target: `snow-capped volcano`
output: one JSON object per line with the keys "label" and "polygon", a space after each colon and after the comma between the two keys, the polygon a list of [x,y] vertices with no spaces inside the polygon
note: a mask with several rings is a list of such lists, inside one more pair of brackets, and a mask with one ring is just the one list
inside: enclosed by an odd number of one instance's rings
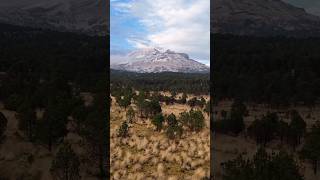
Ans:
{"label": "snow-capped volcano", "polygon": [[0,22],[16,25],[39,28],[43,28],[61,31],[76,32],[84,33],[94,35],[103,35],[107,33],[107,5],[105,0],[7,0],[0,1]]}
{"label": "snow-capped volcano", "polygon": [[213,9],[211,9],[211,17],[213,22],[211,25],[211,32],[218,33],[228,33],[240,35],[253,35],[264,36],[277,35],[300,36],[320,36],[320,17],[313,15],[307,13],[304,9],[293,6],[280,0],[214,0],[212,3]]}
{"label": "snow-capped volcano", "polygon": [[145,73],[156,72],[174,72],[195,73],[200,73],[209,72],[210,68],[203,64],[194,60],[190,59],[188,55],[184,53],[177,53],[173,51],[169,50],[165,50],[157,48],[145,48],[147,49],[142,49],[132,52],[125,56],[119,57],[121,56],[111,56],[111,69],[130,71],[135,72]]}

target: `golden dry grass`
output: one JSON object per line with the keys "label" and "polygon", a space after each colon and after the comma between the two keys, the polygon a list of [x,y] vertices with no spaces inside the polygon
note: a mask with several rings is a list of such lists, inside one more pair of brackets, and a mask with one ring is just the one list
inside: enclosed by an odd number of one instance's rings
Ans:
{"label": "golden dry grass", "polygon": [[[170,179],[174,180],[185,179],[201,179],[201,177],[209,176],[210,160],[210,156],[209,117],[205,116],[207,126],[201,132],[197,133],[184,132],[184,134],[179,141],[169,140],[166,136],[164,132],[156,132],[154,127],[149,120],[136,119],[134,123],[130,124],[129,133],[129,137],[122,139],[117,136],[117,130],[121,124],[125,119],[125,111],[122,109],[113,101],[111,108],[111,119],[110,123],[111,139],[110,143],[111,147],[110,151],[111,153],[111,179]],[[177,117],[182,111],[189,111],[190,108],[186,105],[168,105],[162,104],[162,109],[164,114],[174,113]]]}

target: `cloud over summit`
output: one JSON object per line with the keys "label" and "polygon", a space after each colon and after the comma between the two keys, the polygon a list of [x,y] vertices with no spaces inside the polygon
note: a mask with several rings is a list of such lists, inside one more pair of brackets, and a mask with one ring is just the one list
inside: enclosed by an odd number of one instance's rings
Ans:
{"label": "cloud over summit", "polygon": [[146,28],[146,34],[132,37],[129,36],[127,39],[134,47],[138,48],[147,47],[145,46],[161,47],[174,50],[178,52],[183,52],[189,54],[191,58],[198,60],[203,60],[203,62],[208,63],[210,54],[210,0],[172,0],[168,1],[158,0],[132,0],[134,1],[119,2],[117,5],[120,11],[127,13],[127,15],[136,17],[141,25]]}

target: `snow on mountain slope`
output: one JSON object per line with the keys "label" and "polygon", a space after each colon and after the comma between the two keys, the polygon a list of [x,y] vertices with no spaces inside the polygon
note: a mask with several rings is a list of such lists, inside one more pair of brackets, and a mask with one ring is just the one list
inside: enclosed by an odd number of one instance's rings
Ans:
{"label": "snow on mountain slope", "polygon": [[26,26],[40,28],[44,28],[62,31],[79,32],[94,35],[103,35],[107,33],[107,8],[105,0],[9,0],[9,1],[0,1],[0,22],[16,25]]}
{"label": "snow on mountain slope", "polygon": [[130,71],[143,73],[158,72],[163,72],[167,71],[172,72],[197,73],[209,72],[210,68],[209,67],[194,60],[190,59],[188,55],[183,53],[177,53],[173,51],[168,50],[164,51],[163,49],[153,48],[148,48],[144,49],[141,49],[130,53],[126,56],[119,60],[119,56],[111,56],[111,69]]}
{"label": "snow on mountain slope", "polygon": [[228,33],[240,35],[257,35],[261,36],[276,35],[303,36],[307,35],[310,36],[320,36],[320,17],[313,15],[307,13],[304,9],[295,7],[280,0],[213,0],[213,8],[211,11],[211,17],[213,21],[211,25],[211,31],[215,33]]}

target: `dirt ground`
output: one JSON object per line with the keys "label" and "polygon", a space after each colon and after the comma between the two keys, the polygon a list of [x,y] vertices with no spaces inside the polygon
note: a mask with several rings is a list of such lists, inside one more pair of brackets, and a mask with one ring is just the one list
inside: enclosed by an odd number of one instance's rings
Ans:
{"label": "dirt ground", "polygon": [[[217,180],[222,180],[222,174],[221,163],[233,159],[240,154],[244,154],[246,158],[247,157],[252,157],[255,153],[258,147],[253,139],[246,138],[242,135],[235,137],[227,135],[215,134],[212,141],[214,147],[212,156],[214,160],[214,175]],[[293,109],[297,110],[307,123],[307,128],[310,128],[319,117],[320,113],[320,107],[316,107],[311,110],[307,107],[301,106],[286,108],[280,108],[274,109],[261,105],[247,105],[249,112],[249,116],[244,118],[246,126],[252,123],[255,119],[260,117],[268,112],[278,112],[278,115],[285,121],[289,122],[286,112]],[[316,176],[313,172],[311,164],[308,162],[304,162],[299,159],[296,154],[296,159],[301,167],[301,172],[304,176],[306,180],[319,180],[320,178],[319,172]],[[214,108],[214,113],[216,110],[219,114],[214,114],[215,118],[219,119],[221,110],[230,111],[232,102],[230,101],[224,101],[226,102],[221,102],[216,106]],[[273,151],[277,152],[280,147],[280,141],[273,141],[267,144],[267,150],[271,152]],[[291,151],[290,147],[283,146],[280,148],[284,148]],[[301,147],[301,144],[297,149],[298,151]]]}
{"label": "dirt ground", "polygon": [[[209,176],[210,158],[209,118],[206,114],[205,117],[206,127],[200,133],[192,133],[185,131],[181,139],[176,141],[168,139],[163,131],[159,132],[155,131],[155,127],[151,124],[150,120],[136,118],[135,122],[130,125],[129,132],[129,137],[122,139],[116,135],[120,125],[125,119],[125,110],[120,108],[115,102],[115,99],[113,98],[111,109],[111,119],[110,124],[111,130],[111,173],[112,179],[172,179],[200,179],[199,177]],[[173,113],[178,117],[181,112],[190,110],[190,106],[177,104],[169,105],[161,104],[163,114],[168,114]],[[131,106],[136,109],[135,105]]]}

